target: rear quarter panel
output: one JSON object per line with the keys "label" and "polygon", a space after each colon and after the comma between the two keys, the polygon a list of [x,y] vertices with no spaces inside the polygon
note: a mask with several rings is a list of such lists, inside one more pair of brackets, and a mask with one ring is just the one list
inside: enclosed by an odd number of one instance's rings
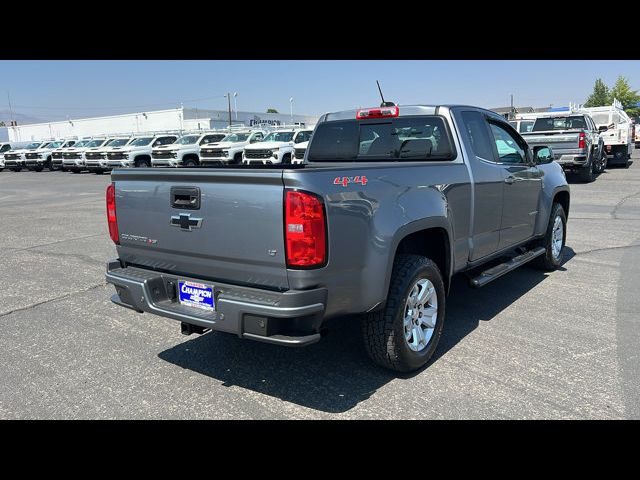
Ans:
{"label": "rear quarter panel", "polygon": [[[313,270],[288,270],[288,280],[291,288],[302,289],[318,286],[328,286],[329,294],[326,316],[368,311],[383,303],[387,295],[395,251],[402,238],[411,233],[427,228],[440,227],[446,229],[452,248],[457,238],[466,244],[470,223],[469,213],[471,192],[467,169],[460,157],[454,162],[403,162],[379,164],[364,163],[334,164],[302,171],[285,171],[283,177],[285,188],[295,188],[321,194],[327,208],[328,250],[328,262],[325,267]],[[335,178],[366,176],[366,183],[334,184]]]}

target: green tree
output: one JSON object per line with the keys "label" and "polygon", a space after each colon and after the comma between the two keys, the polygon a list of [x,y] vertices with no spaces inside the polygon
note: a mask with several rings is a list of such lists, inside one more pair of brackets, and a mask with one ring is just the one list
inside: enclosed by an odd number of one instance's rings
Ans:
{"label": "green tree", "polygon": [[623,76],[619,76],[614,86],[611,90],[611,96],[621,102],[626,113],[630,116],[637,116],[640,110],[637,106],[637,103],[640,102],[640,96],[637,90],[632,90],[627,79]]}
{"label": "green tree", "polygon": [[276,109],[272,108],[268,108],[266,111],[266,113],[277,113],[275,114],[279,113]]}
{"label": "green tree", "polygon": [[612,100],[610,92],[608,86],[601,80],[603,79],[597,78],[593,90],[591,94],[586,101],[584,105],[586,107],[593,107],[606,106],[611,104]]}

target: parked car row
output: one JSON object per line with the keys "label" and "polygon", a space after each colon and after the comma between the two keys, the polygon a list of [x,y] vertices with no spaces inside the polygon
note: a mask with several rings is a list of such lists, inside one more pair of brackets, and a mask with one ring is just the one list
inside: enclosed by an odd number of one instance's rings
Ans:
{"label": "parked car row", "polygon": [[44,169],[69,171],[75,173],[86,171],[101,173],[117,168],[148,167],[175,167],[218,166],[226,164],[276,164],[301,163],[305,153],[299,148],[308,141],[313,130],[309,128],[285,127],[269,131],[265,129],[238,129],[223,131],[209,131],[183,134],[175,133],[155,133],[132,135],[95,136],[90,138],[32,142],[26,145],[0,144],[0,170],[6,168],[16,172],[25,169],[39,171]]}

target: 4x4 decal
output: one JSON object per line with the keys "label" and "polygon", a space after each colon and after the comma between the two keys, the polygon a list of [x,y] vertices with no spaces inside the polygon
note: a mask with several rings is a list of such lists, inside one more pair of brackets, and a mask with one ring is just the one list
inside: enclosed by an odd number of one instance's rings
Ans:
{"label": "4x4 decal", "polygon": [[355,176],[353,177],[336,177],[333,183],[336,185],[341,185],[346,188],[348,184],[353,183],[359,183],[364,186],[368,183],[367,176]]}

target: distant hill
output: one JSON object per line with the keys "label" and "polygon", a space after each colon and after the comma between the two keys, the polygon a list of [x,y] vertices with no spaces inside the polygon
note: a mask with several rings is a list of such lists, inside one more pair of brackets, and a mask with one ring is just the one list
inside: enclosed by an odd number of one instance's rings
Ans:
{"label": "distant hill", "polygon": [[13,112],[13,116],[9,110],[0,110],[0,122],[4,122],[8,126],[12,119],[17,121],[18,125],[22,125],[36,123],[42,123],[48,121],[42,118],[36,117],[29,115],[16,112]]}

